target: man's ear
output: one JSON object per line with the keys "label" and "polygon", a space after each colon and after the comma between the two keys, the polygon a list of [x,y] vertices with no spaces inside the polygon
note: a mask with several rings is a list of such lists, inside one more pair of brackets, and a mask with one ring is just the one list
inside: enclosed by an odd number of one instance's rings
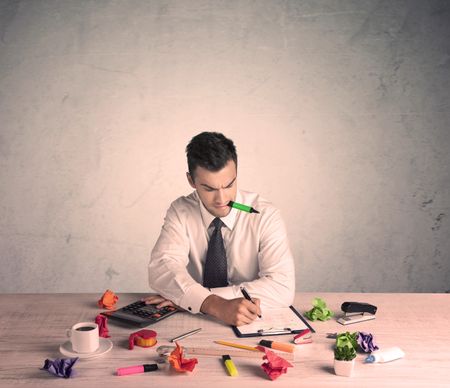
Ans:
{"label": "man's ear", "polygon": [[195,189],[196,188],[194,182],[194,181],[190,173],[188,172],[186,172],[186,176],[189,183],[191,187]]}

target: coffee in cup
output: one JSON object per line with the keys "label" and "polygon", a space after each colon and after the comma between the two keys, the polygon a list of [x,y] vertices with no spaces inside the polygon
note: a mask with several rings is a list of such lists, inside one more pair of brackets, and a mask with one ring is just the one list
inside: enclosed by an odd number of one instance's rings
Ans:
{"label": "coffee in cup", "polygon": [[98,325],[93,322],[81,322],[73,325],[71,329],[67,330],[67,336],[69,337],[72,344],[72,351],[79,353],[91,353],[96,351],[99,347],[99,334]]}
{"label": "coffee in cup", "polygon": [[82,326],[75,329],[77,331],[88,331],[95,330],[95,327],[93,326]]}

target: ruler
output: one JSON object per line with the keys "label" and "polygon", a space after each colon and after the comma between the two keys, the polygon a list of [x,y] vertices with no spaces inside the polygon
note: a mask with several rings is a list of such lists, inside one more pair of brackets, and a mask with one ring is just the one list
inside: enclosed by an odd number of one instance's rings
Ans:
{"label": "ruler", "polygon": [[[183,347],[185,354],[193,355],[216,356],[228,355],[232,357],[242,357],[262,359],[264,352],[259,352],[247,350],[227,349],[222,349],[202,347]],[[161,346],[156,349],[158,354],[162,356],[170,354],[175,348],[175,346]],[[288,361],[294,361],[294,354],[290,353],[284,353],[273,352]]]}

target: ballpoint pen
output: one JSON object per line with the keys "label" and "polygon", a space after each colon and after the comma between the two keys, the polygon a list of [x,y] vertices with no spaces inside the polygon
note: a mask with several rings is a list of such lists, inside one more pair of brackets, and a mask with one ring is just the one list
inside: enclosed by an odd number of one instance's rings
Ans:
{"label": "ballpoint pen", "polygon": [[171,339],[170,342],[174,342],[182,339],[194,334],[199,333],[197,332],[201,331],[201,328],[199,328],[194,330],[193,330],[186,333],[180,335]]}
{"label": "ballpoint pen", "polygon": [[[243,294],[245,299],[246,299],[252,303],[256,305],[246,290],[245,287],[242,287],[240,288],[242,293]],[[261,316],[262,315],[258,314],[258,317],[261,318]]]}

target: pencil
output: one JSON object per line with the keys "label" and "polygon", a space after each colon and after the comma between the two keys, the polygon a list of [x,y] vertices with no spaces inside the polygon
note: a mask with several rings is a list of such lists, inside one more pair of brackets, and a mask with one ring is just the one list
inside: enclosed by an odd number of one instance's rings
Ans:
{"label": "pencil", "polygon": [[213,341],[216,343],[221,345],[233,347],[247,350],[259,352],[261,351],[255,347],[234,343],[225,341],[220,341],[220,340],[218,341]]}

